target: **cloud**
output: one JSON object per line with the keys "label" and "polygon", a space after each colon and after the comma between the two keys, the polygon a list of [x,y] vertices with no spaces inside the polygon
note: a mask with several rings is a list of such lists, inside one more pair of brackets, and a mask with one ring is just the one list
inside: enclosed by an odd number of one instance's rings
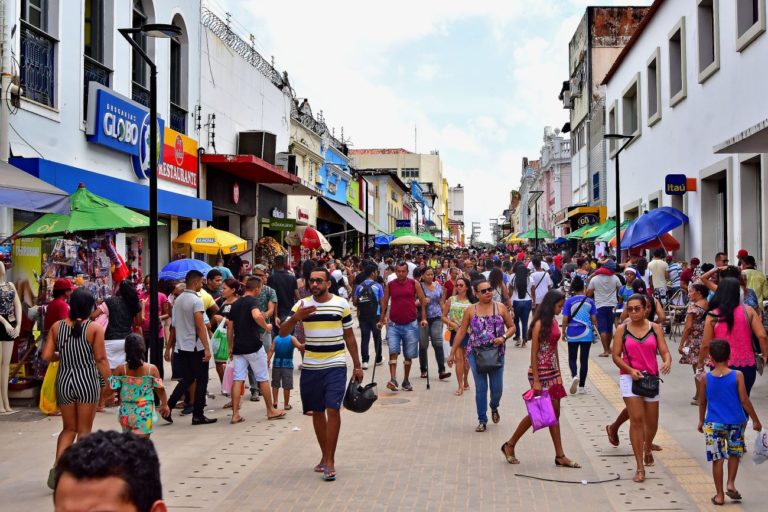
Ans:
{"label": "cloud", "polygon": [[430,82],[434,80],[438,73],[440,68],[437,64],[421,64],[416,70],[415,74],[418,79],[423,82]]}

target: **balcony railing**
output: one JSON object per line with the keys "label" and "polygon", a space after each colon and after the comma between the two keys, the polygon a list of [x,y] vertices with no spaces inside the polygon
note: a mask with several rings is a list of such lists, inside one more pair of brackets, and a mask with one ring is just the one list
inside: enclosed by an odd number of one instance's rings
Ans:
{"label": "balcony railing", "polygon": [[110,77],[112,70],[97,61],[86,55],[84,55],[84,78],[83,82],[84,86],[84,111],[83,116],[87,115],[89,96],[89,84],[93,81],[108,87],[110,86]]}
{"label": "balcony railing", "polygon": [[144,87],[136,82],[132,82],[132,99],[136,102],[149,108],[150,104],[150,94],[148,90]]}
{"label": "balcony railing", "polygon": [[20,34],[20,83],[25,97],[36,102],[49,106],[54,108],[55,88],[55,46],[58,40],[22,20]]}
{"label": "balcony railing", "polygon": [[172,102],[170,104],[170,126],[172,129],[184,134],[186,134],[186,125],[188,112],[179,106]]}

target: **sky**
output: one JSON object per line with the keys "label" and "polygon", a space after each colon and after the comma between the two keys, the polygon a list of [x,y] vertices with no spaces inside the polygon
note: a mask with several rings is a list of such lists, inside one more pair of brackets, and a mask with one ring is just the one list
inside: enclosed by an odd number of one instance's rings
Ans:
{"label": "sky", "polygon": [[257,50],[267,58],[274,57],[276,69],[287,71],[298,98],[308,98],[314,113],[322,111],[327,124],[340,136],[342,127],[353,148],[399,148],[426,153],[436,149],[441,155],[445,175],[451,186],[462,184],[465,190],[465,231],[468,240],[473,222],[481,222],[481,240],[490,241],[489,219],[499,218],[508,206],[510,191],[519,187],[523,157],[538,158],[545,126],[560,129],[569,117],[558,98],[563,81],[568,79],[568,44],[588,5],[649,5],[649,0],[392,0],[385,3],[343,0],[283,0],[203,0],[216,14],[231,13],[233,29],[242,35],[254,34]]}

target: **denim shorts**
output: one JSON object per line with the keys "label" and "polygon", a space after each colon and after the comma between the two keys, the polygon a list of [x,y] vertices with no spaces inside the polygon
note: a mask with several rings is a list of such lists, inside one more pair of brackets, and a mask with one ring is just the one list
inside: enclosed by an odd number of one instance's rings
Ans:
{"label": "denim shorts", "polygon": [[[458,331],[450,331],[450,338],[449,342],[450,346],[453,346],[457,332]],[[469,339],[469,335],[467,334],[461,342],[461,348],[466,349]]]}
{"label": "denim shorts", "polygon": [[347,385],[346,367],[332,367],[324,369],[313,370],[303,369],[300,378],[300,394],[304,412],[324,412],[326,408],[340,410]]}
{"label": "denim shorts", "polygon": [[613,330],[614,318],[614,308],[611,306],[604,307],[597,308],[597,320],[598,332],[602,334],[605,333],[612,334]]}
{"label": "denim shorts", "polygon": [[397,324],[389,321],[387,330],[387,339],[388,349],[390,354],[398,354],[403,353],[405,359],[413,359],[418,356],[419,342],[419,329],[417,321],[406,324]]}

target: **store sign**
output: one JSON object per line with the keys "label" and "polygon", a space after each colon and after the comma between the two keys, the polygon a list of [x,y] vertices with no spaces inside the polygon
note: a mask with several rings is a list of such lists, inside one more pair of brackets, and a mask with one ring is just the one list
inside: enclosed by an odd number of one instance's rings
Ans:
{"label": "store sign", "polygon": [[279,218],[271,217],[269,223],[269,229],[277,231],[291,231],[295,230],[296,226],[296,219],[291,219]]}
{"label": "store sign", "polygon": [[276,207],[274,208],[273,208],[271,213],[273,218],[284,219],[286,216],[285,212]]}
{"label": "store sign", "polygon": [[[143,106],[127,98],[96,82],[89,82],[89,100],[86,131],[87,141],[102,145],[116,151],[131,155],[134,172],[139,179],[146,179],[149,175],[149,111]],[[158,117],[158,157],[160,157],[163,145],[164,127],[164,121]]]}
{"label": "store sign", "polygon": [[684,195],[687,191],[687,177],[683,174],[669,174],[665,176],[665,193],[668,195]]}
{"label": "store sign", "polygon": [[296,218],[301,221],[304,220],[309,220],[309,210],[305,208],[299,207],[297,207],[297,211]]}
{"label": "store sign", "polygon": [[395,224],[397,228],[403,227],[410,228],[411,226],[411,220],[409,219],[396,219]]}
{"label": "store sign", "polygon": [[164,133],[164,142],[161,165],[158,170],[158,178],[177,183],[186,186],[196,188],[198,183],[198,146],[197,141],[166,126]]}
{"label": "store sign", "polygon": [[593,224],[597,224],[599,220],[598,216],[594,214],[585,214],[578,218],[577,223],[580,227]]}

